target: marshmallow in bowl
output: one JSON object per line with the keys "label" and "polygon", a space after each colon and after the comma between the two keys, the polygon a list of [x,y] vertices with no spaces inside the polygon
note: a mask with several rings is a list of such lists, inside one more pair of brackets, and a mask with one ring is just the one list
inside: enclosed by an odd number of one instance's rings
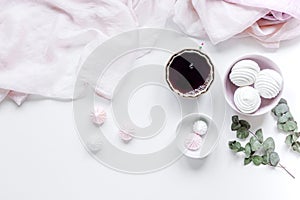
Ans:
{"label": "marshmallow in bowl", "polygon": [[199,121],[194,122],[193,127],[193,132],[201,136],[205,135],[207,132],[208,128],[207,123],[202,120],[197,120]]}
{"label": "marshmallow in bowl", "polygon": [[271,99],[277,96],[281,90],[282,89],[283,81],[283,80],[280,74],[277,72],[271,69],[265,69],[261,71],[260,71],[255,82],[254,86],[259,92],[260,96],[267,99]]}
{"label": "marshmallow in bowl", "polygon": [[194,151],[199,150],[203,143],[203,138],[199,135],[194,133],[190,133],[192,134],[189,134],[185,142],[185,147],[189,150]]}
{"label": "marshmallow in bowl", "polygon": [[243,87],[237,88],[234,94],[234,102],[237,108],[243,113],[248,114],[253,113],[256,111],[257,111],[261,104],[261,99],[259,93],[255,88],[249,86],[245,86]]}
{"label": "marshmallow in bowl", "polygon": [[247,86],[251,85],[255,82],[257,74],[259,73],[260,69],[259,65],[254,61],[252,60],[246,59],[248,60],[242,60],[238,62],[232,67],[231,72],[229,76],[229,78],[233,84],[234,84],[239,87],[243,86]]}

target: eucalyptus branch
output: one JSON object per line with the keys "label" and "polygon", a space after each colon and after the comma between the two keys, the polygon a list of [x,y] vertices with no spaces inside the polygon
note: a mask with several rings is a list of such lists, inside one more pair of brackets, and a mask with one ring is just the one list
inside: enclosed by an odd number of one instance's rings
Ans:
{"label": "eucalyptus branch", "polygon": [[300,134],[297,130],[298,128],[297,123],[294,119],[291,113],[288,105],[286,100],[285,99],[281,99],[277,105],[272,109],[272,112],[277,119],[277,125],[278,129],[288,134],[285,140],[285,143],[294,151],[300,153],[300,141],[298,141],[299,136],[300,138]]}
{"label": "eucalyptus branch", "polygon": [[[285,168],[287,167],[284,167],[279,161],[278,165],[279,167],[286,171],[286,173],[288,173],[291,177],[295,179],[295,176],[290,172]],[[252,135],[258,140],[258,137],[250,130],[249,129],[249,133]]]}
{"label": "eucalyptus branch", "polygon": [[[233,116],[232,119],[231,130],[236,132],[236,137],[242,140],[244,140],[248,138],[250,134],[252,135],[249,140],[243,148],[240,142],[236,141],[229,141],[229,147],[232,151],[237,152],[243,152],[245,155],[244,161],[244,165],[248,165],[249,163],[253,162],[254,165],[258,166],[262,164],[267,165],[274,167],[278,166],[285,170],[292,178],[295,178],[287,169],[280,164],[280,159],[278,153],[274,151],[275,149],[275,143],[273,138],[269,137],[264,140],[262,129],[258,129],[254,134],[250,129],[250,125],[247,121],[243,120],[239,120],[238,116]],[[259,156],[259,152],[263,152],[263,154]]]}
{"label": "eucalyptus branch", "polygon": [[279,166],[280,167],[286,171],[291,177],[295,179],[295,176],[292,174],[283,166],[282,165],[281,163],[278,164]]}

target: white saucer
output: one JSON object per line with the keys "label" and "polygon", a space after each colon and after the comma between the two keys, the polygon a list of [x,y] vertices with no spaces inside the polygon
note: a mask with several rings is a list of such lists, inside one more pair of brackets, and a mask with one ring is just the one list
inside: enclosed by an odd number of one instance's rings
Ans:
{"label": "white saucer", "polygon": [[[215,148],[219,140],[218,141],[219,135],[219,131],[214,121],[208,116],[204,114],[200,113],[193,113],[188,115],[187,115],[178,123],[176,131],[177,137],[177,145],[181,152],[186,156],[192,158],[199,158],[201,159],[207,157]],[[206,134],[203,136],[203,142],[201,146],[198,150],[190,150],[185,147],[185,142],[188,136],[192,133],[193,129],[193,123],[199,120],[202,120],[206,122],[208,126],[208,130]]]}

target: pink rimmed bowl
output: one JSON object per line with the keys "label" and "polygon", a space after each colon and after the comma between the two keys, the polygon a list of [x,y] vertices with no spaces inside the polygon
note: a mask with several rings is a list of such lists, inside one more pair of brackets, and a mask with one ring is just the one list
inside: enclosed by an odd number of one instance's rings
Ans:
{"label": "pink rimmed bowl", "polygon": [[[280,68],[270,59],[266,57],[265,56],[252,54],[253,55],[246,55],[237,59],[237,60],[232,63],[227,71],[226,70],[224,81],[224,87],[225,98],[230,107],[240,114],[248,116],[259,116],[264,114],[268,112],[277,105],[282,96],[282,92],[284,87],[284,82],[283,80],[283,85],[281,90],[278,95],[274,98],[270,99],[266,99],[261,97],[261,104],[257,111],[253,112],[255,113],[247,114],[242,112],[235,106],[234,99],[234,95],[235,91],[238,87],[233,84],[229,79],[229,75],[233,66],[238,62],[242,60],[252,60],[256,62],[259,66],[261,70],[266,69],[271,69],[277,71],[283,78]],[[251,85],[249,85],[253,87],[255,86]]]}

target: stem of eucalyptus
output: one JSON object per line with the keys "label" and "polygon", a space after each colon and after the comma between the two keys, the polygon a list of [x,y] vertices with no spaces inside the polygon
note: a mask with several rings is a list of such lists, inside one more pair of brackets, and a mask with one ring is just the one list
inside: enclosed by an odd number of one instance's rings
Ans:
{"label": "stem of eucalyptus", "polygon": [[279,163],[279,167],[280,167],[286,171],[291,177],[295,179],[295,176],[288,171],[285,167],[280,164],[282,163]]}
{"label": "stem of eucalyptus", "polygon": [[[295,178],[295,176],[290,172],[280,163],[278,163],[279,167],[286,171],[286,173],[288,173],[294,180]],[[249,133],[252,135],[259,141],[258,137],[251,131],[249,129]],[[260,143],[262,144],[261,141]]]}

